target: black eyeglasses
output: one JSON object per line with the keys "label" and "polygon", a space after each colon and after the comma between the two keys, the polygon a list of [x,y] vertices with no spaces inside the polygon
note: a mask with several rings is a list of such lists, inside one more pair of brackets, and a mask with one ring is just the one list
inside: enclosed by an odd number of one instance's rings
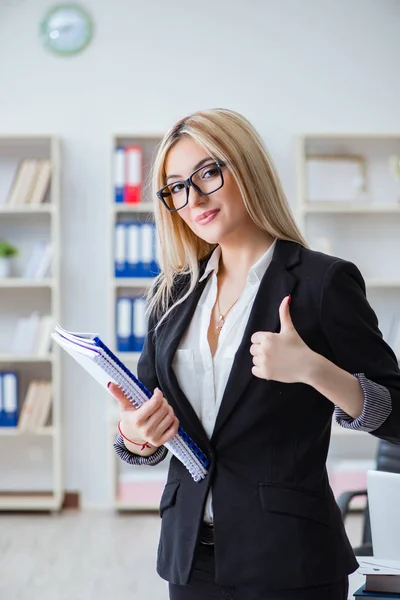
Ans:
{"label": "black eyeglasses", "polygon": [[193,186],[196,191],[201,195],[209,195],[220,189],[224,184],[222,169],[226,164],[221,161],[213,161],[197,169],[185,180],[180,180],[170,183],[162,188],[157,192],[157,196],[170,212],[175,212],[183,208],[188,204],[189,198],[189,187]]}

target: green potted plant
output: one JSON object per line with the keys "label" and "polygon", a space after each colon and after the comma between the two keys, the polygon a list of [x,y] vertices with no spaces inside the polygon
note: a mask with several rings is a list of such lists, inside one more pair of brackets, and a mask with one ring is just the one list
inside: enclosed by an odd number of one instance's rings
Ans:
{"label": "green potted plant", "polygon": [[0,279],[10,276],[11,272],[11,268],[12,258],[18,254],[18,249],[6,241],[0,238]]}

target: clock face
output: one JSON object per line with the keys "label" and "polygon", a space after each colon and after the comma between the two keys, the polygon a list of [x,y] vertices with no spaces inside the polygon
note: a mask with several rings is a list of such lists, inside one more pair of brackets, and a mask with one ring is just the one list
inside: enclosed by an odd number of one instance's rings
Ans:
{"label": "clock face", "polygon": [[87,13],[79,6],[71,4],[54,6],[45,16],[41,24],[40,29],[41,35],[44,42],[49,49],[58,54],[69,55],[78,53],[88,45],[92,37],[93,31],[93,27],[91,19]]}

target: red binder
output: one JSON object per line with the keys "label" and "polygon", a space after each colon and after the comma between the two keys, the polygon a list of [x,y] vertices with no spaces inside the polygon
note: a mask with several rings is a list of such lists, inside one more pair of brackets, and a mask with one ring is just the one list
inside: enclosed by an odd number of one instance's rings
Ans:
{"label": "red binder", "polygon": [[142,198],[142,175],[143,153],[141,146],[125,146],[125,192],[124,201],[127,203],[140,203]]}

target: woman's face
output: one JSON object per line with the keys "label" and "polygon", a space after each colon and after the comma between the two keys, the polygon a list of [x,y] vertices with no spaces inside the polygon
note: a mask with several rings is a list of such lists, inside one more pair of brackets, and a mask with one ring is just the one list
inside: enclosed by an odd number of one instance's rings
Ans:
{"label": "woman's face", "polygon": [[[211,244],[222,244],[240,237],[246,224],[253,224],[246,210],[238,187],[228,166],[223,166],[222,171],[224,182],[222,187],[209,195],[201,195],[193,186],[189,186],[189,203],[177,213],[197,236]],[[177,180],[185,180],[200,166],[212,163],[215,159],[189,137],[184,137],[170,149],[165,163],[166,183],[170,184]],[[213,180],[218,182],[214,185],[220,184],[219,175],[215,176],[215,171],[204,169],[194,181],[206,190],[208,185],[212,190]],[[183,204],[185,200],[185,190],[183,190]],[[179,190],[179,186],[175,189]]]}

